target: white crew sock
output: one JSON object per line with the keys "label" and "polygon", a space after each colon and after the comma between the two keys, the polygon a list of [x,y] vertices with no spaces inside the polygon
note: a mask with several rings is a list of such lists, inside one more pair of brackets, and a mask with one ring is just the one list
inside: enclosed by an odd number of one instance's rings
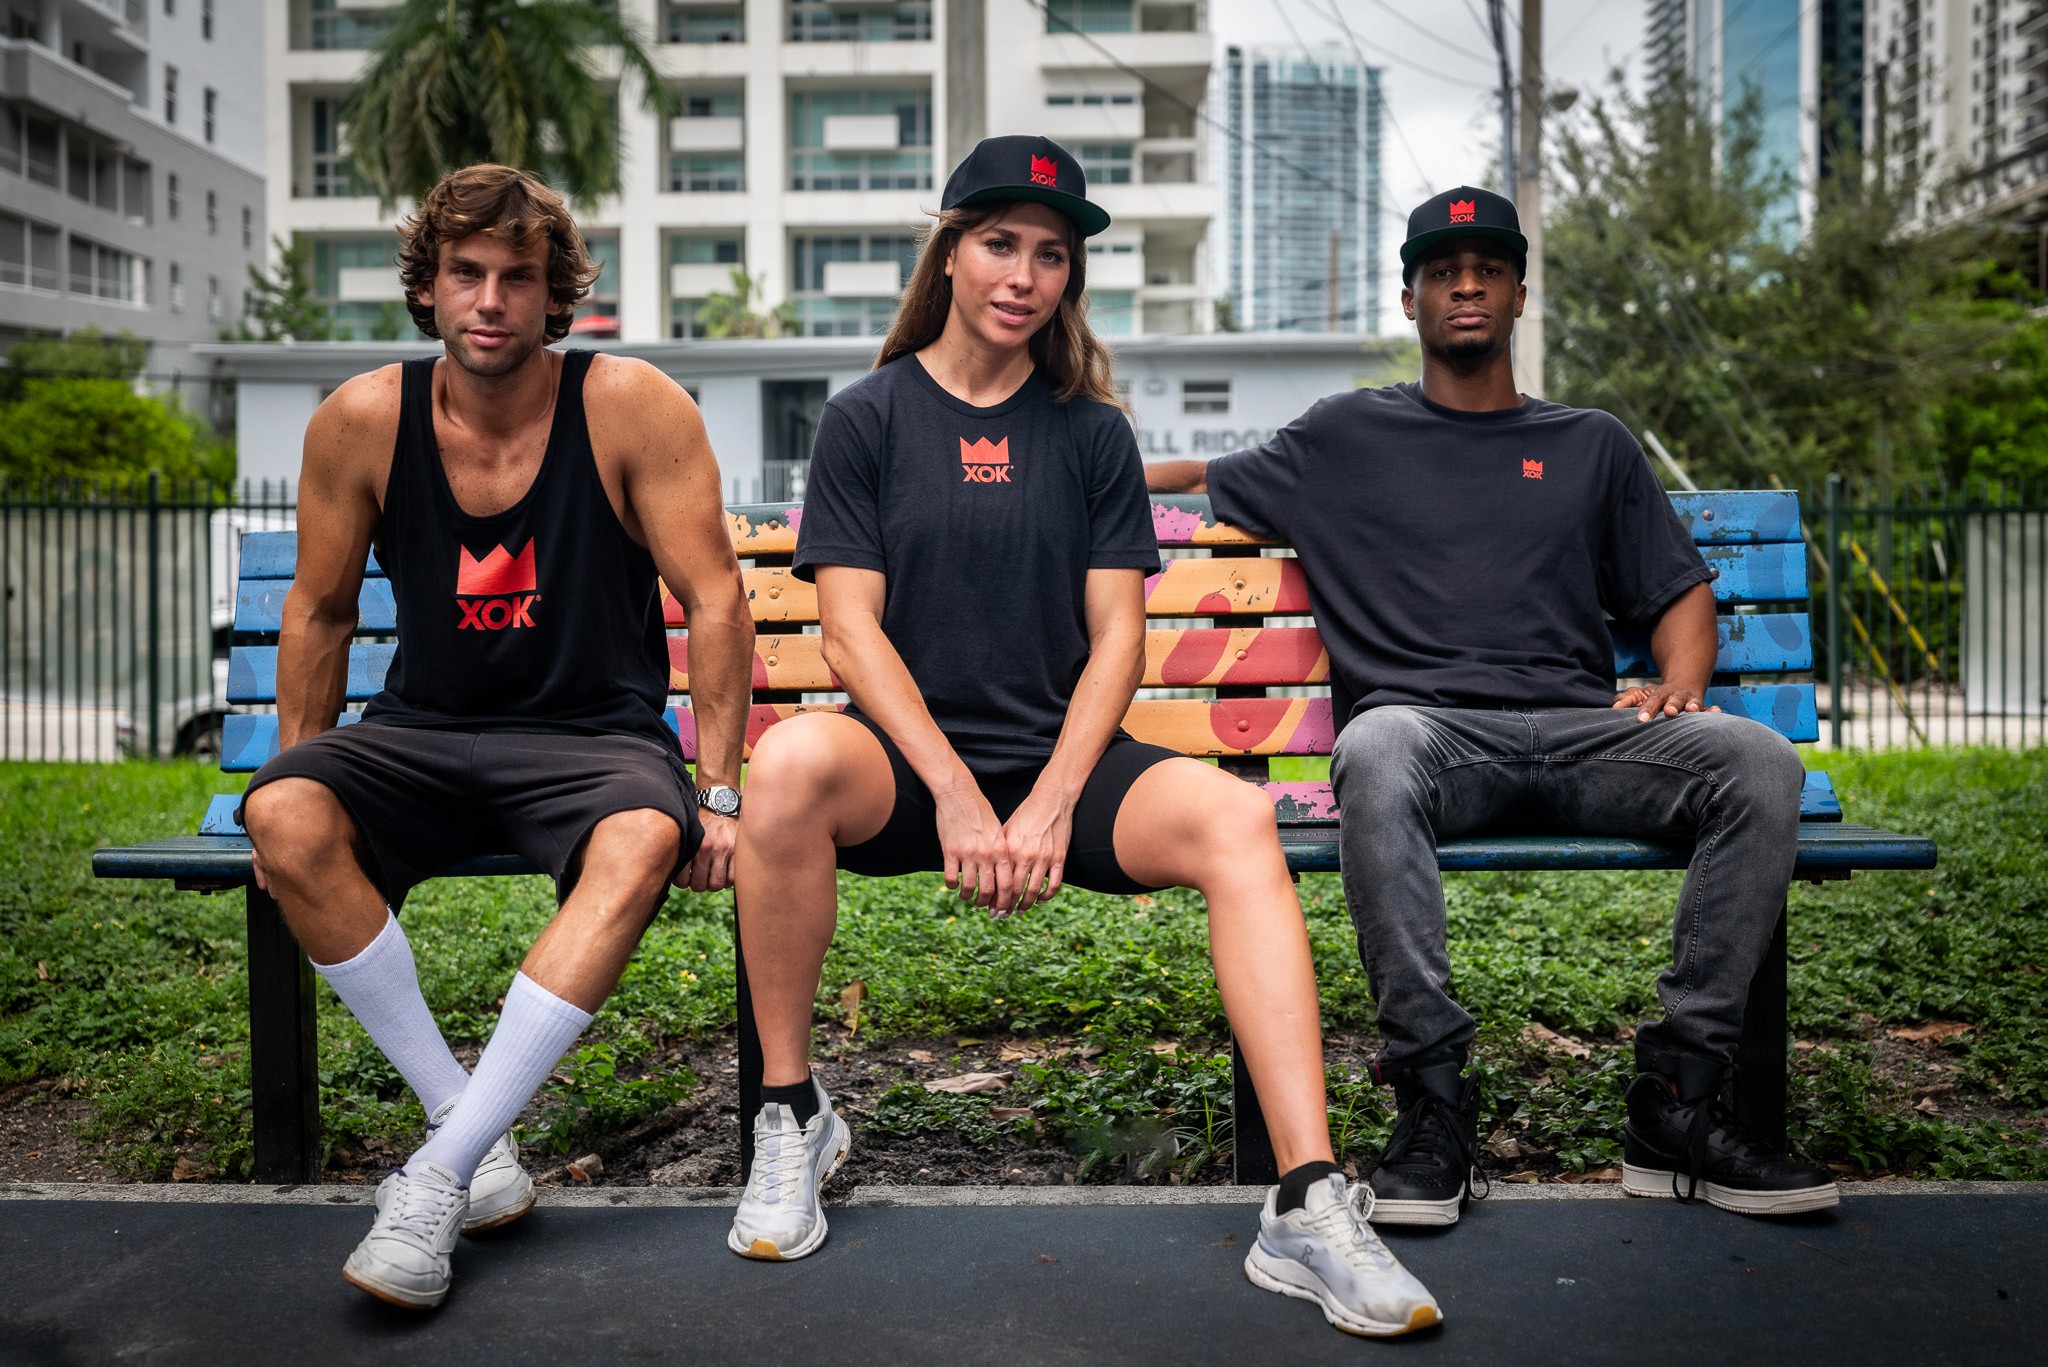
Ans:
{"label": "white crew sock", "polygon": [[515,975],[498,1024],[461,1098],[438,1129],[405,1165],[412,1172],[423,1162],[433,1162],[450,1170],[466,1186],[487,1150],[507,1130],[593,1017],[546,990],[521,972]]}
{"label": "white crew sock", "polygon": [[335,965],[313,965],[416,1094],[428,1115],[465,1090],[469,1076],[450,1052],[423,998],[411,948],[394,915],[387,912],[387,923],[375,939],[356,956]]}

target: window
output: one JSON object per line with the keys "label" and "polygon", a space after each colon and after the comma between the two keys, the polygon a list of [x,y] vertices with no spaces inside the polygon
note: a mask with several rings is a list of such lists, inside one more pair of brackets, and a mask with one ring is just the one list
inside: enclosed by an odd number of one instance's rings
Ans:
{"label": "window", "polygon": [[201,9],[201,30],[203,39],[209,41],[213,39],[214,11],[215,7],[214,0],[202,0]]}
{"label": "window", "polygon": [[241,210],[241,244],[244,250],[253,249],[253,210],[245,205]]}
{"label": "window", "polygon": [[219,277],[215,275],[208,275],[208,316],[211,321],[217,322],[221,321],[223,314],[222,297]]}
{"label": "window", "polygon": [[1184,380],[1182,384],[1182,402],[1183,414],[1188,416],[1229,414],[1230,408],[1232,383],[1229,379],[1217,380]]}
{"label": "window", "polygon": [[138,302],[137,281],[139,273],[137,259],[129,253],[96,243],[75,233],[69,239],[70,277],[67,288],[71,294],[127,303]]}
{"label": "window", "polygon": [[1131,0],[1045,0],[1046,32],[1053,34],[1078,32],[1091,33],[1128,33],[1137,30],[1135,7]]}
{"label": "window", "polygon": [[1133,144],[1128,143],[1075,143],[1073,150],[1083,172],[1091,185],[1132,183]]}
{"label": "window", "polygon": [[131,159],[122,159],[122,212],[134,224],[145,225],[151,221],[153,204],[149,164]]}
{"label": "window", "polygon": [[697,315],[709,293],[730,291],[730,271],[744,268],[743,242],[739,237],[676,235],[669,238],[668,259],[670,268],[666,285],[670,297],[668,336],[679,339],[706,336],[706,330]]}
{"label": "window", "polygon": [[207,231],[210,236],[218,234],[218,204],[216,191],[209,189],[205,198]]}
{"label": "window", "polygon": [[376,46],[388,30],[396,13],[396,8],[343,10],[341,0],[308,0],[304,46],[317,50],[363,50]]}
{"label": "window", "polygon": [[794,42],[849,41],[928,41],[933,37],[931,0],[822,0],[787,0],[789,29],[788,40]]}
{"label": "window", "polygon": [[1137,102],[1137,97],[1130,93],[1101,94],[1096,93],[1047,94],[1046,104],[1051,107],[1134,106]]}
{"label": "window", "polygon": [[[1100,291],[1091,289],[1086,292],[1089,306],[1087,317],[1091,330],[1100,336],[1130,336],[1136,332],[1137,309],[1133,291]],[[1127,381],[1122,392],[1128,400]]]}
{"label": "window", "polygon": [[[412,325],[406,313],[395,260],[395,243],[388,234],[368,237],[312,237],[311,293],[328,311],[336,340],[371,340],[409,335]],[[343,275],[361,271],[351,291],[355,298],[342,299]],[[364,282],[376,283],[375,297],[364,298]],[[594,253],[597,243],[588,243]]]}
{"label": "window", "polygon": [[6,213],[0,213],[0,286],[53,292],[59,289],[58,256],[58,235],[56,230]]}
{"label": "window", "polygon": [[320,198],[357,196],[364,193],[364,188],[351,167],[349,159],[342,152],[343,130],[338,116],[342,101],[338,98],[314,98],[309,103],[311,126],[311,160],[308,169],[310,183],[304,193]]}
{"label": "window", "polygon": [[172,312],[182,312],[184,308],[184,294],[181,264],[172,261],[168,267],[169,293],[169,307]]}
{"label": "window", "polygon": [[[743,151],[717,148],[717,136],[694,141],[710,145],[671,146],[668,159],[667,189],[671,192],[737,192],[746,189]],[[739,90],[689,94],[684,101],[685,138],[672,141],[690,141],[686,121],[703,119],[742,120],[745,100]],[[705,132],[720,131],[713,125],[703,125]]]}
{"label": "window", "polygon": [[[932,185],[932,101],[929,89],[906,90],[802,91],[790,97],[791,170],[790,189],[802,190],[930,189]],[[848,116],[894,118],[896,125],[895,147],[890,150],[832,150],[827,147],[828,120]]]}
{"label": "window", "polygon": [[177,173],[169,172],[166,177],[167,195],[166,209],[167,219],[175,222],[180,218],[181,202],[180,182]]}
{"label": "window", "polygon": [[691,44],[736,43],[744,42],[744,11],[741,5],[714,8],[693,4],[671,3],[665,7],[664,42]]}
{"label": "window", "polygon": [[174,126],[177,121],[178,68],[167,64],[164,69],[164,118],[166,123]]}
{"label": "window", "polygon": [[215,90],[209,87],[204,90],[203,103],[203,138],[209,145],[215,141],[215,127],[217,104],[217,95]]}
{"label": "window", "polygon": [[163,0],[163,11],[166,16],[175,16],[175,0]]}
{"label": "window", "polygon": [[54,120],[45,120],[23,113],[24,148],[23,159],[27,178],[55,189],[60,185],[59,145],[58,126]]}
{"label": "window", "polygon": [[914,266],[918,246],[915,237],[892,235],[819,235],[796,236],[792,242],[793,301],[797,304],[800,333],[815,336],[846,336],[879,335],[886,331],[896,311],[897,295],[839,296],[825,294],[827,267],[834,262],[895,262],[898,293]]}

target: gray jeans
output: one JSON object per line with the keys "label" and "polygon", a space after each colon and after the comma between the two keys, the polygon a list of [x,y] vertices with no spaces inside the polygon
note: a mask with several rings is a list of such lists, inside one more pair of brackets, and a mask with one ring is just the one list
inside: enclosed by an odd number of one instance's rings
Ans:
{"label": "gray jeans", "polygon": [[1803,764],[1792,744],[1762,724],[1724,714],[1700,713],[1638,724],[1634,709],[1566,708],[1492,712],[1385,705],[1354,717],[1334,743],[1332,773],[1341,815],[1342,882],[1358,937],[1361,959],[1377,998],[1386,1066],[1469,1045],[1475,1020],[1450,997],[1444,894],[1435,856],[1435,840],[1505,830],[1626,836],[1694,845],[1673,926],[1672,963],[1657,980],[1665,1019],[1641,1026],[1636,1038],[1638,1060],[1676,1049],[1732,1062],[1752,977],[1773,936],[1794,868]]}

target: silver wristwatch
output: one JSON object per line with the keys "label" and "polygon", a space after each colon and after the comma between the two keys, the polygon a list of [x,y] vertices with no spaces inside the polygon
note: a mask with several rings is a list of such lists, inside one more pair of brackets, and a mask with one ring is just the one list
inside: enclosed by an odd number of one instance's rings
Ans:
{"label": "silver wristwatch", "polygon": [[714,785],[699,790],[696,799],[699,807],[724,817],[738,818],[741,808],[741,794],[739,790],[730,786]]}

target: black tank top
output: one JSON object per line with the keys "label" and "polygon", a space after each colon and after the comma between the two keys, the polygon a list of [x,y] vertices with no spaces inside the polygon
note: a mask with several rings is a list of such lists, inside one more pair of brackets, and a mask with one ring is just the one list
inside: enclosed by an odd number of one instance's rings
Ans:
{"label": "black tank top", "polygon": [[364,708],[363,721],[403,726],[572,734],[635,734],[677,748],[664,717],[668,667],[657,572],[650,554],[621,527],[599,476],[585,418],[582,386],[595,352],[565,352],[550,434],[539,470],[526,494],[505,512],[481,518],[462,511],[449,487],[432,425],[432,357],[403,363],[400,424],[375,547],[394,594],[399,645],[382,690]]}

